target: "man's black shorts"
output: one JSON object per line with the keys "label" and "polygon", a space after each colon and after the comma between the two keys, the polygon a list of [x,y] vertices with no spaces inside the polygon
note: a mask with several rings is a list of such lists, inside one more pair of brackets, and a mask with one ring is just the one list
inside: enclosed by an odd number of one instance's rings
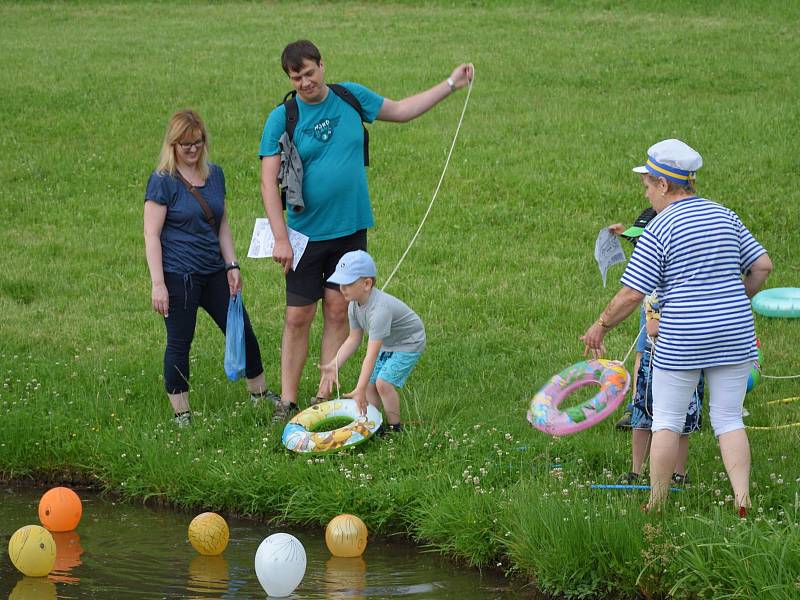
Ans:
{"label": "man's black shorts", "polygon": [[313,304],[324,296],[324,288],[328,288],[338,290],[338,284],[327,283],[327,278],[332,275],[340,258],[346,253],[353,250],[367,250],[367,229],[362,229],[350,235],[334,239],[308,243],[296,270],[290,270],[286,277],[286,306],[305,306]]}

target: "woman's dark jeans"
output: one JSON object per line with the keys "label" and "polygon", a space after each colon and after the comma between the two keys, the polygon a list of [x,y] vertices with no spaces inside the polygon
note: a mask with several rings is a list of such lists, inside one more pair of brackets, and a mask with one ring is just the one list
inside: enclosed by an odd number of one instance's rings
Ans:
{"label": "woman's dark jeans", "polygon": [[[168,394],[179,394],[189,390],[189,378],[190,374],[189,355],[195,330],[198,308],[201,307],[208,313],[224,334],[226,330],[228,304],[230,299],[230,294],[226,271],[222,270],[209,274],[190,274],[164,273],[165,283],[169,293],[169,312],[165,322],[167,333],[167,342],[164,358],[164,375],[165,387]],[[262,374],[263,370],[259,346],[253,331],[247,312],[243,308],[244,318],[244,331],[246,351],[246,377],[252,379]],[[223,372],[223,360],[220,354],[220,372]]]}

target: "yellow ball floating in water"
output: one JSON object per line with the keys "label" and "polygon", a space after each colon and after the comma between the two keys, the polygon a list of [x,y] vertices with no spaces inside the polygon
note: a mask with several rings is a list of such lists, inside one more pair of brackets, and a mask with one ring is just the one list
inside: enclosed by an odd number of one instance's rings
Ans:
{"label": "yellow ball floating in water", "polygon": [[229,529],[227,524],[223,517],[214,512],[206,512],[195,517],[190,524],[188,530],[188,537],[191,544],[197,552],[203,555],[212,556],[219,555],[226,549],[229,539]]}
{"label": "yellow ball floating in water", "polygon": [[366,526],[359,517],[349,514],[342,514],[332,519],[326,527],[325,538],[327,547],[334,556],[347,558],[361,556],[366,548],[368,532]]}
{"label": "yellow ball floating in water", "polygon": [[43,527],[36,525],[28,525],[17,530],[9,540],[8,551],[12,563],[20,572],[29,577],[44,577],[52,570],[56,557],[56,546],[52,535]]}

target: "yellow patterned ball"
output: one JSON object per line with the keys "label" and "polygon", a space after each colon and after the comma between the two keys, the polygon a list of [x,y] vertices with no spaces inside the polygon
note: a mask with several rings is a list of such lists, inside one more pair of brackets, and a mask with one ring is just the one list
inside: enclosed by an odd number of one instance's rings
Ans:
{"label": "yellow patterned ball", "polygon": [[229,539],[229,528],[224,518],[217,514],[212,512],[206,512],[195,517],[190,524],[188,530],[188,537],[191,544],[197,552],[203,555],[212,556],[219,555],[226,549]]}
{"label": "yellow patterned ball", "polygon": [[29,577],[44,577],[52,570],[56,557],[56,546],[52,535],[43,527],[36,525],[28,525],[17,530],[9,540],[8,550],[11,561],[20,572]]}
{"label": "yellow patterned ball", "polygon": [[325,538],[326,544],[331,553],[337,557],[354,557],[361,556],[366,548],[368,531],[364,523],[359,517],[349,514],[343,514],[332,519],[326,527]]}

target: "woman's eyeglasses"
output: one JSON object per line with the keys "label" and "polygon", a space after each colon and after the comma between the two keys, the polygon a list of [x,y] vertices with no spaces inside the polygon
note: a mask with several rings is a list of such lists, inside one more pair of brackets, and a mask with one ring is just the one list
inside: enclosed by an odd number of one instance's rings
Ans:
{"label": "woman's eyeglasses", "polygon": [[200,149],[204,144],[204,139],[199,139],[192,142],[178,142],[178,144],[181,148],[181,149],[185,151],[189,151],[193,148]]}

